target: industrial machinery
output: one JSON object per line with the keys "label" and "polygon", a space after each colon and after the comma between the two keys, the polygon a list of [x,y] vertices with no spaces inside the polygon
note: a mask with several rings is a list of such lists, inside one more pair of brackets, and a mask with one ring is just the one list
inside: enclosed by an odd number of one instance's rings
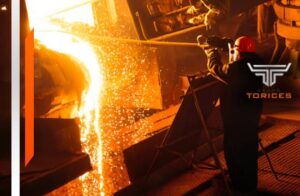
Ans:
{"label": "industrial machinery", "polygon": [[[130,179],[132,184],[116,193],[116,195],[133,195],[140,194],[160,183],[159,176],[164,176],[165,180],[169,178],[177,172],[194,164],[195,160],[202,159],[210,155],[211,152],[217,153],[217,149],[220,150],[220,145],[219,141],[222,136],[222,124],[213,124],[207,122],[213,122],[220,121],[220,116],[218,112],[219,108],[215,106],[222,90],[222,84],[210,75],[208,76],[192,76],[188,78],[191,86],[184,97],[181,105],[171,126],[162,130],[153,136],[124,150],[124,157]],[[217,169],[223,169],[216,157],[215,162]],[[179,158],[185,164],[174,164]],[[186,155],[192,152],[193,156]],[[169,165],[173,162],[173,166]],[[215,145],[219,146],[216,149]]]}
{"label": "industrial machinery", "polygon": [[[284,50],[281,55],[279,62],[290,57],[291,62],[292,66],[293,77],[298,78],[300,77],[299,59],[300,43],[300,1],[298,0],[291,1],[283,0],[277,0],[273,6],[278,19],[275,25],[275,29],[277,32],[277,34],[285,39],[285,43]],[[274,52],[281,52],[280,50]]]}
{"label": "industrial machinery", "polygon": [[[180,170],[187,169],[196,158],[201,160],[211,156],[204,130],[206,125],[198,118],[192,90],[183,89],[182,80],[197,75],[191,82],[194,87],[204,114],[205,121],[210,121],[209,128],[218,151],[222,148],[222,126],[216,105],[221,84],[210,76],[206,76],[206,56],[201,48],[197,46],[197,36],[201,35],[206,38],[205,43],[221,48],[225,51],[229,43],[237,36],[248,31],[245,27],[251,28],[251,33],[256,32],[256,22],[252,26],[253,13],[257,6],[268,0],[261,0],[222,0],[120,0],[111,1],[90,1],[95,22],[93,28],[76,23],[66,27],[75,35],[80,35],[83,40],[93,43],[93,47],[98,47],[95,54],[108,57],[102,62],[107,64],[105,76],[110,78],[106,85],[109,99],[105,100],[107,115],[103,115],[104,121],[108,120],[114,107],[119,109],[116,119],[122,119],[115,124],[109,120],[108,131],[118,142],[104,153],[106,159],[112,162],[124,159],[131,184],[126,187],[118,184],[119,191],[115,194],[141,193],[152,186],[154,182],[160,183]],[[93,169],[88,154],[82,152],[81,142],[77,119],[70,119],[72,108],[78,101],[87,82],[79,62],[69,56],[48,48],[37,40],[35,49],[36,61],[36,86],[35,103],[40,106],[35,109],[36,136],[36,156],[27,168],[21,167],[21,185],[24,193],[44,194]],[[288,54],[292,57],[296,77],[300,77],[299,66],[300,36],[300,1],[277,0],[273,5],[278,20],[276,24],[276,33],[285,39],[286,48],[281,60]],[[145,139],[130,145],[126,141],[136,129],[130,131],[127,135],[118,129],[132,124],[148,115],[130,116],[124,108],[140,112],[143,108],[159,110],[181,103],[174,120],[165,126],[150,133],[143,130],[139,133]],[[28,30],[27,18],[22,17],[22,23],[26,24],[21,34],[23,41]],[[5,173],[0,178],[9,183],[9,173]],[[7,94],[9,94],[8,84],[1,80],[1,85],[5,86]],[[134,94],[137,98],[133,101],[125,98]],[[126,72],[127,68],[138,67],[130,73]],[[166,44],[143,44],[152,41]],[[168,169],[170,165],[177,166],[175,170]],[[162,173],[166,179],[157,180]],[[146,103],[137,102],[145,97]],[[4,137],[8,139],[8,132],[3,132]],[[103,45],[102,37],[108,38]],[[178,164],[178,160],[183,160],[184,164]],[[155,122],[159,123],[165,119],[159,119]],[[177,46],[167,43],[179,43]],[[40,190],[33,190],[38,185]],[[147,87],[144,82],[150,82]],[[141,88],[144,93],[138,93]],[[3,128],[9,130],[9,125]],[[110,132],[116,132],[118,137]],[[2,191],[8,191],[8,186]],[[109,171],[114,172],[116,167]],[[3,103],[9,103],[6,99]],[[149,110],[150,116],[153,111]]]}
{"label": "industrial machinery", "polygon": [[[49,109],[49,100],[41,100],[47,96],[39,94],[36,97],[40,96],[41,103],[38,98],[36,104],[42,103],[41,107],[37,107],[36,113],[36,117],[34,121],[35,127],[34,138],[32,142],[34,143],[34,157],[29,164],[25,166],[24,162],[25,156],[25,124],[24,115],[20,116],[21,121],[20,128],[20,146],[21,150],[20,165],[20,175],[21,194],[28,195],[41,195],[51,191],[76,178],[88,171],[92,169],[90,159],[88,154],[82,152],[80,137],[80,131],[76,119],[41,118],[41,114],[45,114]],[[1,131],[0,135],[1,139],[1,152],[0,160],[1,164],[0,177],[0,191],[1,195],[11,195],[11,118],[10,114],[11,98],[11,83],[10,78],[11,74],[10,36],[11,32],[10,23],[10,16],[11,12],[10,1],[0,1],[1,37],[1,43],[3,43],[3,47],[1,47],[1,53],[5,55],[1,62],[1,78],[0,83],[2,91],[1,100],[1,112],[0,123]],[[20,39],[21,45],[20,51],[21,59],[21,71],[24,67],[24,55],[25,51],[24,47],[25,41],[28,31],[28,21],[25,1],[21,1],[21,31]],[[21,104],[23,107],[24,101],[24,88],[21,88]],[[42,88],[50,84],[51,79],[43,78],[46,83]],[[46,75],[41,74],[41,67],[38,66],[37,75]],[[21,77],[21,85],[24,84],[24,74]]]}
{"label": "industrial machinery", "polygon": [[[211,25],[215,25],[220,18],[221,17],[232,17],[235,15],[248,10],[263,2],[264,1],[244,1],[242,5],[239,1],[231,0],[213,1],[201,0],[197,1],[183,0],[166,0],[162,1],[152,0],[145,0],[141,2],[140,1],[128,0],[128,4],[134,19],[139,35],[141,39],[165,39],[169,37],[175,37],[184,34],[186,35],[194,31],[200,31],[204,26]],[[217,20],[212,24],[210,24],[213,20]],[[209,18],[214,17],[214,19]]]}
{"label": "industrial machinery", "polygon": [[[265,1],[261,0],[253,1],[243,1],[242,5],[240,1],[234,0],[211,1],[169,0],[144,0],[142,1],[128,0],[128,4],[139,38],[143,40],[156,40],[178,42],[188,42],[195,43],[197,35],[214,35],[234,39],[240,32],[241,27],[246,24],[250,16],[246,13],[249,12],[257,6]],[[183,75],[189,75],[206,70],[206,57],[204,53],[200,48],[174,46],[176,47],[158,47],[157,54],[160,58],[158,64],[160,70],[161,90],[164,103],[162,104],[166,107],[176,100],[168,101],[168,95],[173,93],[180,82],[178,78]],[[175,95],[177,102],[181,94]],[[167,57],[171,55],[175,57],[171,60]]]}
{"label": "industrial machinery", "polygon": [[[206,4],[200,4],[198,8],[199,13],[192,16],[186,11],[195,5],[185,1],[181,4],[176,1],[146,1],[140,2],[128,0],[129,6],[138,32],[141,39],[150,40],[174,41],[179,42],[185,41],[190,42],[195,42],[198,35],[203,35],[202,38],[208,37],[204,41],[198,40],[201,44],[205,43],[224,49],[228,48],[228,43],[239,34],[240,28],[247,17],[244,13],[264,1],[245,1],[241,7],[239,2],[231,1],[210,1]],[[151,188],[161,181],[166,180],[167,176],[172,176],[175,168],[179,171],[186,166],[178,166],[181,164],[174,164],[174,160],[181,160],[185,157],[189,157],[189,153],[197,148],[201,148],[200,152],[197,156],[204,158],[205,156],[210,155],[211,151],[203,146],[208,142],[203,135],[204,134],[203,125],[197,125],[193,122],[186,122],[189,120],[199,122],[195,109],[192,103],[187,104],[190,95],[188,91],[170,128],[166,130],[162,130],[157,134],[147,139],[124,150],[125,161],[132,184],[116,193],[117,195],[138,194]],[[190,61],[193,68],[198,70],[205,70],[206,64],[206,58],[201,50],[185,47],[176,47],[173,52],[176,63],[181,63],[188,67]],[[215,100],[218,95],[206,94],[208,92],[218,92],[212,86],[209,90],[201,88],[204,86],[209,86],[210,82],[207,78],[199,78],[197,89],[201,89],[197,92],[200,97],[203,90],[204,94],[202,98],[210,100],[212,102],[201,103],[201,107],[209,107]],[[219,139],[221,127],[215,130],[213,137],[216,145],[220,147]],[[161,145],[164,137],[168,137],[168,132],[173,133],[172,138],[166,142],[165,148]],[[208,22],[209,12],[218,12],[210,22]],[[188,75],[187,72],[176,70],[182,75]],[[199,23],[195,24],[189,22],[194,21],[196,16]],[[151,165],[153,157],[158,161]],[[185,132],[185,134],[180,135],[180,130]],[[161,152],[156,158],[155,154],[161,151]],[[222,39],[217,36],[224,37],[230,37]],[[184,141],[190,145],[184,145]],[[220,119],[214,121],[220,122]],[[222,20],[218,18],[222,16]],[[188,127],[195,125],[194,127]],[[222,21],[222,23],[217,22]]]}

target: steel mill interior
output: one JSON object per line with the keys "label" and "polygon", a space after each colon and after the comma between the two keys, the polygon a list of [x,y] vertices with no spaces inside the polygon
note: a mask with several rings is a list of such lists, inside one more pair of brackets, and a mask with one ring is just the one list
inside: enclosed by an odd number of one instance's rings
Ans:
{"label": "steel mill interior", "polygon": [[[218,80],[208,74],[206,54],[197,39],[198,35],[235,39],[245,34],[255,40],[257,53],[266,64],[275,65],[291,64],[289,71],[281,76],[274,76],[277,80],[272,88],[265,85],[261,91],[247,94],[250,99],[263,99],[263,109],[259,123],[258,190],[274,195],[300,195],[300,0],[132,0],[20,0],[21,5],[20,12],[21,100],[21,195],[43,195],[50,196],[73,195],[213,195],[225,192],[218,185],[218,179],[228,175],[223,146],[223,123],[218,102],[221,89]],[[10,64],[11,0],[0,0],[1,66],[0,88],[2,92],[0,104],[1,116],[0,171],[0,195],[10,195],[10,137],[11,71]],[[34,156],[28,165],[24,166],[25,108],[25,95],[26,91],[25,78],[25,40],[32,31],[34,36]],[[224,48],[220,50],[222,62],[228,63],[228,52]],[[203,120],[199,119],[199,108],[195,106],[195,96],[198,100]],[[218,160],[223,169],[218,168]],[[208,130],[210,138],[205,134]]]}

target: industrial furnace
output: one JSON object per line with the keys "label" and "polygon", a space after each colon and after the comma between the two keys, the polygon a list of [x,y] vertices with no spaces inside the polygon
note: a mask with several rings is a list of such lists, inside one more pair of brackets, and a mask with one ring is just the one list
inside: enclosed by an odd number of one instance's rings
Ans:
{"label": "industrial furnace", "polygon": [[300,79],[299,47],[300,35],[300,0],[289,0],[135,0],[0,0],[1,77],[0,158],[0,195],[72,195],[237,195],[247,193],[254,195],[266,194],[285,195],[299,195],[300,171],[298,158],[300,121]]}

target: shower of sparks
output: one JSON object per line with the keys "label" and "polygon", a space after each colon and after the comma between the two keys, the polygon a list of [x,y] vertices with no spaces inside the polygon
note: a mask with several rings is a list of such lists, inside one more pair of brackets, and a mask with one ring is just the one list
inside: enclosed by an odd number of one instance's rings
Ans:
{"label": "shower of sparks", "polygon": [[[74,106],[75,113],[74,117],[79,117],[80,121],[81,139],[83,150],[89,154],[94,170],[85,174],[79,178],[54,191],[48,195],[110,195],[129,184],[128,178],[123,159],[122,150],[144,139],[151,128],[152,123],[145,119],[145,111],[154,105],[158,108],[160,98],[158,85],[153,84],[159,71],[154,68],[155,60],[155,49],[118,43],[102,44],[83,36],[77,36],[76,32],[80,33],[94,31],[94,24],[91,4],[86,4],[71,11],[65,12],[60,11],[81,3],[80,0],[71,1],[65,0],[57,1],[45,0],[26,0],[30,24],[35,30],[35,38],[49,49],[69,56],[80,64],[88,84],[76,106]],[[97,34],[119,36],[131,37],[130,32],[126,23],[118,26],[117,30],[113,31],[104,21],[97,30]],[[100,5],[107,0],[99,0]],[[113,17],[115,22],[119,18]],[[102,16],[102,10],[98,12]],[[59,13],[57,16],[52,13]],[[143,111],[137,108],[144,108]]]}
{"label": "shower of sparks", "polygon": [[[40,34],[37,32],[37,38],[50,49],[54,50],[61,53],[67,54],[77,59],[77,61],[81,62],[84,67],[85,74],[89,84],[87,88],[82,95],[77,116],[80,118],[81,140],[83,149],[90,155],[92,163],[94,163],[96,172],[98,176],[93,176],[93,180],[99,184],[99,189],[103,191],[102,160],[102,139],[101,135],[102,131],[99,123],[100,119],[101,97],[101,90],[103,86],[103,80],[101,70],[102,62],[98,58],[89,44],[69,34],[59,33],[48,33],[44,32]],[[84,182],[89,179],[89,175],[82,176],[82,181]],[[84,188],[83,192],[87,194],[89,190]],[[94,140],[92,145],[91,143],[92,139]]]}
{"label": "shower of sparks", "polygon": [[[103,64],[94,51],[92,46],[78,37],[71,34],[62,33],[63,28],[45,17],[50,13],[65,6],[70,6],[70,1],[44,1],[27,0],[27,4],[30,22],[30,26],[35,29],[35,38],[48,48],[57,52],[69,55],[71,57],[82,65],[82,69],[84,72],[88,85],[82,94],[80,102],[78,103],[76,116],[80,118],[81,139],[83,149],[90,155],[96,175],[85,175],[81,177],[83,183],[82,192],[85,196],[89,194],[89,188],[84,184],[88,184],[90,179],[92,178],[98,188],[98,194],[103,195],[103,180],[102,151],[102,142],[100,124],[101,92],[103,89],[103,83],[102,70]],[[82,14],[74,13],[76,14],[69,13],[58,17],[66,23],[81,22],[89,25],[93,24],[93,17],[87,13],[92,13],[91,6],[84,6],[82,10],[79,10]],[[92,144],[91,143],[92,138],[94,140]],[[73,0],[72,3],[76,3]]]}

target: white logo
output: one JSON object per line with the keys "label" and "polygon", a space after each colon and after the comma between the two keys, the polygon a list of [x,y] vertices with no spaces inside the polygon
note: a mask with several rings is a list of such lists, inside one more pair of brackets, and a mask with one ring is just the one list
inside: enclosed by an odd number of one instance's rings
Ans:
{"label": "white logo", "polygon": [[283,76],[289,69],[291,65],[291,63],[290,63],[286,65],[252,65],[249,63],[247,63],[248,66],[251,71],[251,72],[255,73],[256,76],[262,76],[263,82],[266,86],[270,87],[276,83],[276,77],[279,76]]}

